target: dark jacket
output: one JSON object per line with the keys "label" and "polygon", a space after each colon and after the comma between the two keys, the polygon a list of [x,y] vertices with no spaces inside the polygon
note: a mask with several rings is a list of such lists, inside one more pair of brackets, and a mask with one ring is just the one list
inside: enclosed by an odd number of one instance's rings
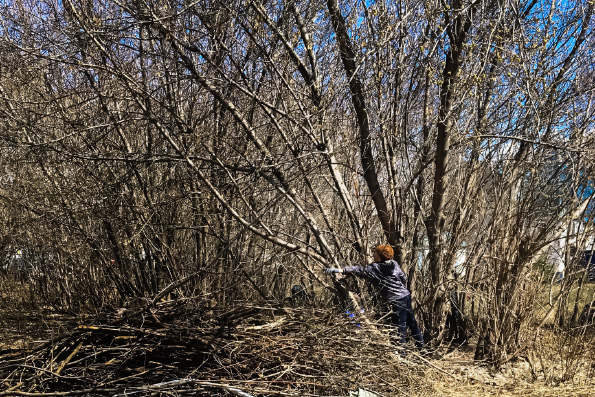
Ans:
{"label": "dark jacket", "polygon": [[367,279],[377,288],[382,298],[390,304],[395,303],[399,300],[410,295],[407,285],[407,278],[403,271],[395,260],[389,260],[382,262],[374,262],[365,267],[357,266],[344,267],[343,272],[346,274],[350,274]]}

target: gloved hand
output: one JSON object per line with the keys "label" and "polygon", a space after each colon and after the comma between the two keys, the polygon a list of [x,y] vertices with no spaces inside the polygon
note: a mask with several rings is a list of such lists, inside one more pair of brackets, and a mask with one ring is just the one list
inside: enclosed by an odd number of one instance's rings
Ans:
{"label": "gloved hand", "polygon": [[342,273],[343,271],[342,269],[332,268],[325,268],[324,271],[328,274],[338,273]]}

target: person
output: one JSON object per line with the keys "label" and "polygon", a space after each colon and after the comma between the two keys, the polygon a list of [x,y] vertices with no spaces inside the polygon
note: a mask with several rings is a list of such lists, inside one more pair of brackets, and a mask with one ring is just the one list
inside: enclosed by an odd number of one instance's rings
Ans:
{"label": "person", "polygon": [[407,278],[397,262],[393,259],[394,255],[394,251],[390,245],[380,245],[374,248],[373,262],[366,267],[356,266],[346,267],[342,269],[332,268],[326,268],[325,272],[330,274],[335,273],[351,274],[358,277],[363,278],[370,282],[375,286],[381,297],[392,308],[391,319],[391,323],[396,326],[398,331],[400,344],[404,347],[408,328],[415,342],[416,347],[420,349],[424,349],[424,340],[420,329],[415,318],[411,302],[411,294],[407,287]]}

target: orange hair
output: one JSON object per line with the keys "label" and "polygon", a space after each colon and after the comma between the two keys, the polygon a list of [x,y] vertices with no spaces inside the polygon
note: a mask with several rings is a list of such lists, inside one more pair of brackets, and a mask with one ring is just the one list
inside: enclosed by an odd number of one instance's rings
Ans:
{"label": "orange hair", "polygon": [[388,260],[393,259],[394,255],[394,253],[393,249],[390,245],[386,244],[388,245],[380,245],[375,248],[375,251],[382,260]]}

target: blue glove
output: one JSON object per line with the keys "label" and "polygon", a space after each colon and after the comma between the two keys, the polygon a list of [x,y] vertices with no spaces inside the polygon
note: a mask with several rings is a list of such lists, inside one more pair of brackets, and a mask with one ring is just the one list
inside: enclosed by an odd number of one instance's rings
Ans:
{"label": "blue glove", "polygon": [[338,273],[342,273],[343,271],[342,269],[332,268],[325,268],[324,271],[328,274]]}

